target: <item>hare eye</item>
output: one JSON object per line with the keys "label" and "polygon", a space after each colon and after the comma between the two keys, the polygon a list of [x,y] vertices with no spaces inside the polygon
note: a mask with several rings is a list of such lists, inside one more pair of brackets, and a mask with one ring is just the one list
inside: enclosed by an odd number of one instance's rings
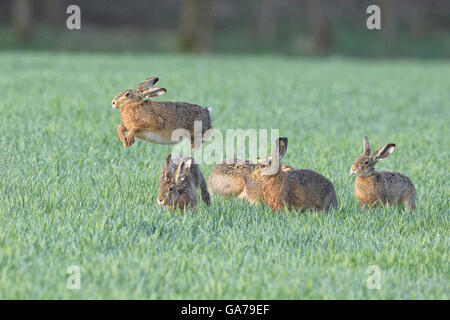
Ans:
{"label": "hare eye", "polygon": [[366,165],[370,164],[369,163],[369,160],[367,160],[363,163]]}
{"label": "hare eye", "polygon": [[173,191],[173,187],[172,185],[169,189],[169,191]]}
{"label": "hare eye", "polygon": [[125,95],[126,98],[129,98],[131,95],[130,91],[129,93],[128,91]]}

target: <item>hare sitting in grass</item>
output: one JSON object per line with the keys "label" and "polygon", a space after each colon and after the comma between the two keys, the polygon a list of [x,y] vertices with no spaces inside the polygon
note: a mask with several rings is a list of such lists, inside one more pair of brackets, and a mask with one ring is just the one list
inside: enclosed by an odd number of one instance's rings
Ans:
{"label": "hare sitting in grass", "polygon": [[360,202],[361,206],[367,205],[375,207],[379,204],[386,204],[395,205],[400,203],[404,205],[408,208],[414,210],[416,206],[416,190],[410,179],[406,176],[397,172],[388,170],[380,171],[375,171],[375,164],[379,161],[384,159],[390,155],[394,150],[396,145],[392,143],[387,144],[379,148],[370,157],[370,147],[368,138],[364,136],[364,154],[355,159],[351,167],[351,174],[356,175],[355,193]]}
{"label": "hare sitting in grass", "polygon": [[202,199],[207,205],[210,205],[210,197],[204,177],[197,164],[193,163],[193,158],[182,156],[172,158],[171,154],[168,154],[165,160],[165,162],[159,178],[158,203],[174,210],[177,206],[183,211],[186,207],[195,208],[197,203],[197,188],[200,187]]}
{"label": "hare sitting in grass", "polygon": [[331,181],[318,173],[307,169],[283,171],[280,161],[287,151],[288,138],[280,138],[275,141],[271,158],[258,159],[259,164],[252,173],[252,181],[247,185],[248,199],[253,203],[260,201],[271,207],[273,211],[279,210],[284,211],[285,209],[292,210],[314,209],[327,212],[331,207],[337,208],[338,203],[334,187]]}
{"label": "hare sitting in grass", "polygon": [[[202,142],[206,139],[205,135],[205,131],[212,128],[211,117],[211,108],[204,108],[200,106],[183,102],[158,102],[146,99],[167,93],[166,89],[154,86],[159,79],[158,77],[153,77],[145,80],[135,89],[122,90],[112,101],[112,107],[116,109],[120,110],[122,123],[117,128],[119,138],[126,148],[130,146],[134,143],[135,137],[144,140],[159,144],[175,144],[181,141],[181,137],[176,137],[172,140],[172,133],[177,129],[185,129],[190,133],[192,149],[197,149]],[[194,139],[194,121],[201,123],[201,135],[200,139]],[[126,138],[124,132],[128,132]]]}
{"label": "hare sitting in grass", "polygon": [[[211,192],[224,196],[236,196],[241,199],[243,198],[247,198],[247,190],[246,186],[251,180],[252,173],[257,166],[257,164],[246,160],[235,159],[231,160],[226,160],[223,162],[216,165],[211,172],[209,179],[209,188]],[[282,163],[282,170],[285,171],[293,170],[293,168]]]}

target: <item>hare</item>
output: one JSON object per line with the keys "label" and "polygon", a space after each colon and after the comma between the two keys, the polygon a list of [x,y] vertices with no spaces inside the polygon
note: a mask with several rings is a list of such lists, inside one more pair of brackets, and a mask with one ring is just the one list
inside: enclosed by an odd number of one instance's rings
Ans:
{"label": "hare", "polygon": [[394,151],[396,145],[392,143],[387,144],[379,148],[370,157],[370,147],[368,138],[364,135],[364,151],[363,155],[355,159],[351,167],[350,173],[356,176],[355,193],[360,202],[360,206],[366,205],[376,207],[379,203],[386,204],[395,205],[400,203],[404,205],[408,208],[414,210],[416,206],[416,190],[410,179],[406,176],[400,173],[388,170],[380,171],[375,171],[374,167],[377,162],[386,158]]}
{"label": "hare", "polygon": [[252,181],[247,185],[248,199],[253,203],[257,203],[258,200],[271,207],[273,211],[289,209],[303,210],[308,208],[328,212],[330,207],[337,208],[338,203],[335,190],[332,182],[320,174],[313,171],[304,169],[284,171],[281,168],[280,161],[285,154],[287,149],[288,139],[285,137],[276,140],[273,149],[271,158],[258,159],[259,163],[252,173]]}
{"label": "hare", "polygon": [[[121,91],[112,101],[112,107],[120,111],[122,124],[118,125],[117,130],[119,138],[126,148],[130,146],[134,143],[135,137],[144,140],[159,144],[175,144],[181,141],[182,137],[172,138],[172,133],[177,129],[183,129],[189,132],[191,139],[191,145],[192,149],[197,149],[202,142],[206,139],[205,131],[212,128],[211,115],[212,108],[204,108],[200,106],[183,102],[157,102],[146,99],[167,93],[166,89],[154,86],[159,79],[158,77],[151,77],[140,83],[137,89],[130,89]],[[195,139],[194,130],[194,121],[201,123],[201,139]],[[128,132],[125,138],[124,132]]]}
{"label": "hare", "polygon": [[183,211],[186,207],[195,208],[197,204],[197,188],[200,187],[202,199],[207,205],[210,205],[210,197],[204,177],[197,164],[193,163],[194,159],[186,156],[179,156],[172,159],[171,153],[166,156],[165,162],[160,174],[159,181],[160,179],[158,194],[158,204],[165,206],[174,210],[177,206]]}
{"label": "hare", "polygon": [[[226,160],[223,162],[216,165],[211,172],[209,179],[209,188],[212,193],[216,193],[223,196],[236,196],[241,199],[243,198],[247,198],[247,190],[246,186],[251,180],[252,173],[257,166],[257,164],[247,160],[233,159],[231,160]],[[290,166],[282,164],[282,170],[287,172],[294,169]]]}

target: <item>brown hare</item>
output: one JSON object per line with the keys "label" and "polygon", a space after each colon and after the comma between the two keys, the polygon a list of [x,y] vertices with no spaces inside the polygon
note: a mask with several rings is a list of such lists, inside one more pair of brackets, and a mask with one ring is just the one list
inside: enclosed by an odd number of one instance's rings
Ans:
{"label": "brown hare", "polygon": [[[211,192],[224,196],[235,196],[241,199],[243,198],[247,198],[247,190],[246,185],[250,182],[252,173],[257,166],[257,164],[247,160],[233,159],[231,160],[226,160],[216,165],[211,172],[209,179],[209,188]],[[293,170],[294,169],[290,166],[282,164],[282,170],[285,171]]]}
{"label": "brown hare", "polygon": [[391,170],[375,171],[375,164],[379,161],[384,159],[390,155],[394,150],[396,145],[392,143],[387,144],[379,148],[370,157],[370,147],[368,138],[364,135],[364,154],[355,159],[351,167],[351,174],[356,175],[355,194],[360,202],[360,207],[365,205],[375,207],[380,204],[389,204],[391,205],[402,204],[408,208],[414,210],[416,206],[416,190],[410,179],[406,176],[400,173]]}
{"label": "brown hare", "polygon": [[[122,124],[118,125],[117,130],[119,138],[126,148],[130,146],[134,143],[135,137],[144,140],[159,144],[175,144],[181,141],[181,138],[172,139],[172,133],[177,129],[183,129],[188,131],[190,135],[192,149],[196,149],[206,138],[205,131],[212,128],[211,117],[211,108],[204,108],[197,105],[184,102],[158,102],[147,99],[167,93],[166,89],[154,86],[159,79],[158,77],[153,77],[145,80],[135,89],[122,90],[112,101],[112,107],[120,111]],[[201,123],[201,139],[194,139],[194,121]],[[126,138],[124,132],[128,132]]]}
{"label": "brown hare", "polygon": [[204,177],[197,164],[193,163],[193,158],[182,156],[172,158],[171,154],[168,154],[160,174],[159,180],[160,180],[158,192],[158,204],[165,206],[173,210],[178,207],[182,210],[188,207],[191,208],[195,208],[197,204],[197,188],[200,187],[202,199],[207,205],[210,205],[210,197]]}
{"label": "brown hare", "polygon": [[338,203],[334,187],[331,181],[318,173],[307,169],[297,170],[283,171],[280,162],[287,150],[288,138],[279,138],[275,142],[272,152],[272,158],[258,159],[259,163],[252,173],[252,181],[247,185],[248,199],[253,203],[260,201],[271,207],[273,211],[282,210],[280,211],[296,209],[294,210],[313,209],[328,212],[331,207],[337,208]]}

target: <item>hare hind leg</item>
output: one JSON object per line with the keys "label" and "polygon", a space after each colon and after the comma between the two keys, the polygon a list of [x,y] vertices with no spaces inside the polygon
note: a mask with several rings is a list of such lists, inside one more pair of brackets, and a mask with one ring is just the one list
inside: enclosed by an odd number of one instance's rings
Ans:
{"label": "hare hind leg", "polygon": [[330,208],[337,209],[338,205],[337,197],[335,193],[336,192],[330,192],[326,197],[324,203],[323,210],[326,214],[330,209]]}
{"label": "hare hind leg", "polygon": [[405,208],[409,208],[407,209],[414,211],[416,208],[416,199],[415,194],[411,194],[406,197],[405,198],[402,202]]}
{"label": "hare hind leg", "polygon": [[414,187],[412,186],[405,191],[400,199],[400,201],[403,205],[405,209],[406,208],[414,211],[416,207],[416,191]]}

